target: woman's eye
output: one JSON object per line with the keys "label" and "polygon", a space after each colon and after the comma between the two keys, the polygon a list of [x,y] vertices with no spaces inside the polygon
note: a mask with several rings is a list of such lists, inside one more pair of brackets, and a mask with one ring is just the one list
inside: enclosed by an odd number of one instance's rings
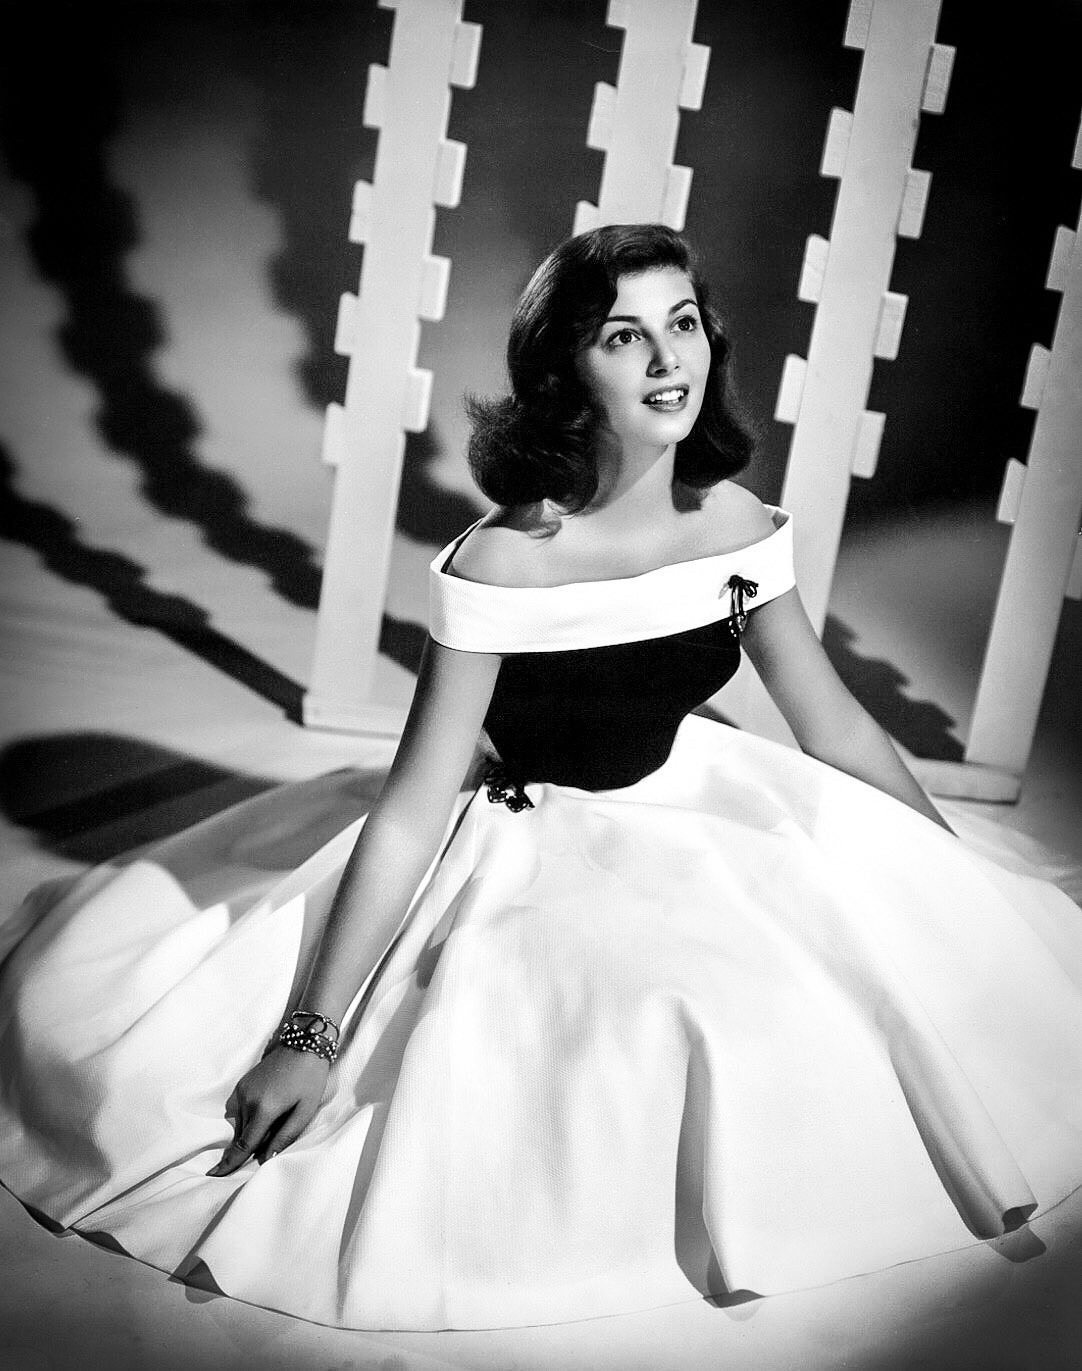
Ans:
{"label": "woman's eye", "polygon": [[699,326],[698,321],[695,316],[689,314],[680,316],[674,323],[674,328],[678,331],[689,332],[695,331]]}
{"label": "woman's eye", "polygon": [[622,329],[611,335],[607,340],[606,346],[611,347],[618,347],[623,346],[633,341],[637,335],[630,329]]}

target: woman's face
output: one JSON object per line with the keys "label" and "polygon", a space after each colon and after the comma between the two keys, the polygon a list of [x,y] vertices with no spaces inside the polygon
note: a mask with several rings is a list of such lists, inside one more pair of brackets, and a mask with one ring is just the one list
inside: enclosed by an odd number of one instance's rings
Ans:
{"label": "woman's face", "polygon": [[698,416],[711,366],[710,348],[691,281],[686,273],[671,266],[619,277],[617,297],[595,338],[576,356],[577,374],[607,418],[606,431],[625,449],[646,447],[663,449],[686,438]]}

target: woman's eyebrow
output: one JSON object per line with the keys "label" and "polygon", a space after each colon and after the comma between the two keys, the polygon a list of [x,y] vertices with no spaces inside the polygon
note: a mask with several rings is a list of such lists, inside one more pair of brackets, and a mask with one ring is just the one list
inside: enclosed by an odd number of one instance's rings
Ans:
{"label": "woman's eyebrow", "polygon": [[[603,323],[620,322],[627,322],[636,323],[641,322],[640,316],[622,315],[609,315]],[[669,308],[668,314],[671,315],[688,305],[692,305],[698,308],[698,302],[693,298],[689,297],[681,300]]]}

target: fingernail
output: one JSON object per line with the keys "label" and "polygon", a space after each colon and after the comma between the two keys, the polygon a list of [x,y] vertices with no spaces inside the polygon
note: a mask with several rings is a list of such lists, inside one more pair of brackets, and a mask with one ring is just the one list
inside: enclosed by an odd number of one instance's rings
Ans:
{"label": "fingernail", "polygon": [[217,1176],[221,1174],[222,1163],[219,1162],[206,1173],[207,1176]]}

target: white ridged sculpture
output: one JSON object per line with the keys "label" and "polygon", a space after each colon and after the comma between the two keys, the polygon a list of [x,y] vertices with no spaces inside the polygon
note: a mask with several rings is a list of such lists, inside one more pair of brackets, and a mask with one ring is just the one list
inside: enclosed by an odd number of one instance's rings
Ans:
{"label": "white ridged sculpture", "polygon": [[355,188],[349,239],[365,246],[358,294],[342,296],[334,348],[350,358],[344,404],[329,406],[324,433],[323,457],[337,469],[325,559],[312,680],[304,701],[304,721],[312,726],[392,733],[401,726],[402,712],[373,699],[373,685],[396,515],[406,432],[422,432],[427,426],[432,376],[415,366],[421,320],[437,321],[444,313],[450,262],[431,253],[436,206],[452,208],[459,204],[466,146],[446,138],[452,86],[468,88],[474,84],[481,38],[480,25],[461,21],[463,0],[379,0],[382,7],[396,10],[388,67],[373,65],[369,71],[363,122],[381,130],[372,185],[360,181]]}
{"label": "white ridged sculpture", "polygon": [[[997,516],[1013,525],[962,764],[940,766],[927,778],[939,791],[995,799],[1015,799],[1029,757],[1056,638],[1064,596],[1082,599],[1082,549],[1079,532],[1082,515],[1082,216],[1076,229],[1057,228],[1045,287],[1062,295],[1051,347],[1033,345],[1020,402],[1037,413],[1026,464],[1011,459],[1006,470]],[[1082,170],[1082,127],[1080,123],[1071,166]]]}
{"label": "white ridged sculpture", "polygon": [[698,0],[609,0],[607,25],[625,29],[617,85],[597,83],[586,142],[591,148],[606,152],[597,206],[581,201],[576,208],[573,231],[577,233],[611,223],[662,222],[678,230],[684,225],[692,175],[691,169],[673,164],[681,110],[701,109],[710,48],[692,41]]}
{"label": "white ridged sculpture", "polygon": [[930,176],[910,165],[921,111],[940,112],[944,106],[954,50],[934,42],[941,0],[852,0],[844,43],[865,50],[853,112],[833,110],[830,119],[820,173],[840,179],[829,240],[813,235],[808,241],[797,295],[817,306],[806,360],[792,356],[786,360],[775,417],[794,426],[781,504],[794,512],[797,531],[797,565],[804,601],[817,628],[823,627],[852,475],[873,475],[885,416],[865,409],[875,358],[896,358],[907,300],[889,289],[898,235],[915,239],[921,232]]}
{"label": "white ridged sculpture", "polygon": [[[808,239],[798,287],[798,298],[817,305],[806,359],[790,355],[784,364],[775,417],[794,426],[781,502],[794,516],[797,573],[803,601],[818,632],[824,625],[852,477],[874,474],[885,415],[865,409],[875,360],[896,358],[908,299],[889,289],[897,237],[919,238],[931,177],[911,164],[921,112],[939,113],[944,109],[955,49],[935,42],[941,0],[852,0],[843,42],[864,52],[853,111],[831,111],[820,171],[839,180],[829,240],[814,234]],[[793,736],[747,664],[718,699],[723,712],[745,728],[789,742]]]}

